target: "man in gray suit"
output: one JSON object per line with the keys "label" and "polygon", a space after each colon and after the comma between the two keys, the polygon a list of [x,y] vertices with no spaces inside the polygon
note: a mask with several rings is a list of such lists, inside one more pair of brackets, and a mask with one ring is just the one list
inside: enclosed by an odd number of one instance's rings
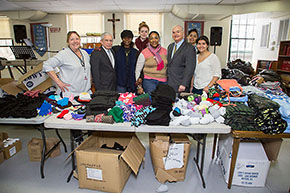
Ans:
{"label": "man in gray suit", "polygon": [[110,33],[106,32],[101,35],[101,41],[100,41],[102,45],[101,47],[95,49],[92,53],[90,58],[91,70],[94,85],[96,90],[109,90],[116,91],[117,87],[117,82],[115,70],[114,51],[110,48],[112,48],[113,41],[112,36]]}
{"label": "man in gray suit", "polygon": [[169,45],[167,49],[167,54],[168,66],[167,73],[168,81],[168,85],[174,88],[175,92],[189,92],[190,87],[190,83],[195,69],[196,63],[196,53],[195,48],[184,40],[184,35],[183,26],[177,25],[172,28],[172,37],[174,42]]}

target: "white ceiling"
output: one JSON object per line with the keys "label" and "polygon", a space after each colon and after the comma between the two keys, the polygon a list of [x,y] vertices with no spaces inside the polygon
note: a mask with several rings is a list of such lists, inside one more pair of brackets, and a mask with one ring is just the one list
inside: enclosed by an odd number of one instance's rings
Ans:
{"label": "white ceiling", "polygon": [[184,4],[192,5],[196,4],[201,5],[235,5],[260,2],[264,2],[275,1],[273,0],[144,0],[80,0],[0,0],[0,11],[30,10],[36,10],[45,12],[50,13],[66,13],[89,12],[166,12],[171,11],[173,5]]}

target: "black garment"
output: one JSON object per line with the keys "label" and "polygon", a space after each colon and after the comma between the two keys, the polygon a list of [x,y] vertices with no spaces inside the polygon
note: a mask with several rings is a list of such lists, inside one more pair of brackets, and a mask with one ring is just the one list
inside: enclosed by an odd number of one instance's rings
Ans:
{"label": "black garment", "polygon": [[226,106],[226,114],[223,116],[225,119],[224,123],[227,125],[231,126],[232,129],[235,130],[255,131],[259,131],[259,129],[256,125],[254,118],[255,118],[255,112],[249,107],[241,103],[236,103],[235,102],[236,106],[230,106],[232,105]]}
{"label": "black garment", "polygon": [[126,88],[126,92],[135,92],[136,90],[135,82],[136,82],[135,74],[136,64],[139,54],[138,50],[132,47],[128,48],[126,48],[122,45],[120,46],[115,46],[111,49],[113,49],[115,53],[115,68],[117,80],[117,84],[118,86]]}
{"label": "black garment", "polygon": [[18,96],[8,95],[7,95],[2,98],[0,98],[0,117],[3,118],[13,117],[14,118],[32,118],[37,116],[38,115],[37,108],[40,108],[46,97],[47,96],[43,94],[39,94],[39,96],[34,98],[21,94],[16,95]]}
{"label": "black garment", "polygon": [[[101,48],[96,48],[92,53],[90,58],[91,70],[93,81],[95,85],[96,90],[109,90],[116,91],[117,87],[117,80],[115,70],[112,65],[108,55],[107,54],[103,47],[99,47]],[[113,56],[115,55],[114,51],[111,49]]]}
{"label": "black garment", "polygon": [[99,91],[101,90],[97,91],[93,94],[92,99],[87,105],[87,115],[95,115],[103,113],[107,113],[107,109],[115,106],[115,102],[118,100],[119,96],[118,92],[114,91]]}
{"label": "black garment", "polygon": [[155,90],[151,93],[152,105],[152,106],[156,108],[156,110],[149,114],[146,118],[146,124],[151,125],[163,125],[168,126],[170,121],[170,117],[169,114],[172,109],[172,103],[175,102],[176,96],[175,90],[170,86],[165,84],[158,84]]}

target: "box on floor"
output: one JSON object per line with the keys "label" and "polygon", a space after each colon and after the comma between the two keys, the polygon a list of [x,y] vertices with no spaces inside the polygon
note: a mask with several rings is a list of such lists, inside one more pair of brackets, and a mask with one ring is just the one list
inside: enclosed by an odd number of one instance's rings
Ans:
{"label": "box on floor", "polygon": [[[140,141],[133,133],[100,132],[99,132],[88,137],[81,145],[76,148],[76,153],[79,187],[107,192],[112,192],[121,193],[132,171],[137,175],[140,166],[145,155],[145,148]],[[120,150],[101,148],[102,146],[111,147],[116,146],[117,143],[126,149],[124,150]]]}
{"label": "box on floor", "polygon": [[4,152],[0,150],[0,165],[3,161],[4,163],[5,158],[4,160]]}
{"label": "box on floor", "polygon": [[4,158],[7,159],[11,158],[13,156],[17,153],[22,149],[22,143],[19,138],[11,139],[13,138],[8,138],[3,141],[4,145],[4,149],[3,150],[4,154]]}
{"label": "box on floor", "polygon": [[152,132],[149,136],[149,141],[152,164],[154,168],[154,172],[156,177],[159,182],[164,183],[167,181],[171,182],[182,181],[185,179],[186,172],[188,159],[190,151],[190,146],[191,144],[188,138],[185,134],[152,134]]}
{"label": "box on floor", "polygon": [[271,138],[273,139],[268,138],[264,138],[262,139],[261,140],[262,144],[267,155],[269,160],[272,161],[276,161],[278,157],[283,139],[279,138]]}
{"label": "box on floor", "polygon": [[21,139],[15,138],[16,139],[10,138],[9,138],[8,134],[3,132],[0,132],[0,152],[3,152],[4,158],[4,159],[8,159],[14,155],[22,149],[22,144],[20,140]]}
{"label": "box on floor", "polygon": [[[234,171],[232,183],[234,185],[253,187],[264,187],[267,177],[270,165],[270,163],[262,145],[260,142],[241,142],[239,146],[238,154]],[[226,183],[228,183],[232,154],[232,149],[233,137],[230,135],[220,135],[217,152],[220,166],[225,179]]]}
{"label": "box on floor", "polygon": [[[28,152],[30,160],[31,161],[41,161],[41,157],[43,148],[43,143],[42,139],[37,138],[33,138],[28,142],[27,146],[28,148]],[[46,138],[46,153],[56,144],[57,144],[59,140],[56,138]],[[53,158],[54,157],[59,156],[61,153],[60,149],[60,145],[59,145],[54,149],[55,150],[51,152],[49,157]]]}

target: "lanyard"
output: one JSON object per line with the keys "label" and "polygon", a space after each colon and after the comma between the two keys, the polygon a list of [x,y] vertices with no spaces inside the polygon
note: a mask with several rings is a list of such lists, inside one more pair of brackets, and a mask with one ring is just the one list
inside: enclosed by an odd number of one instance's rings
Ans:
{"label": "lanyard", "polygon": [[69,46],[69,48],[77,57],[80,61],[82,67],[85,69],[85,66],[84,57],[81,51],[79,50],[81,54],[82,58],[80,58]]}

